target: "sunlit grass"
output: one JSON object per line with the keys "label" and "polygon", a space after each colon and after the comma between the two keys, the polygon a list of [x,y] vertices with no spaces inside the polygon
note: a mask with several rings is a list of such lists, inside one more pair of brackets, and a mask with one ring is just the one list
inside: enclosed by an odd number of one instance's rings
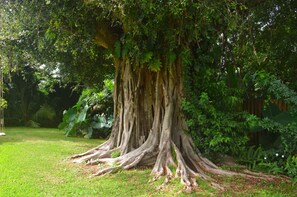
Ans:
{"label": "sunlit grass", "polygon": [[[1,137],[0,142],[0,196],[95,196],[124,196],[122,195],[132,196],[163,195],[161,191],[156,191],[155,189],[158,182],[153,184],[148,184],[150,170],[138,170],[124,171],[103,177],[90,178],[91,169],[83,165],[72,164],[68,159],[70,155],[85,151],[103,142],[102,140],[91,140],[80,138],[66,138],[61,131],[54,129],[9,128],[6,131],[7,136]],[[175,192],[179,192],[177,187]]]}
{"label": "sunlit grass", "polygon": [[[85,151],[103,142],[103,140],[91,140],[80,138],[74,138],[64,137],[63,132],[55,129],[8,128],[6,128],[6,137],[0,137],[0,196],[6,197],[29,196],[128,196],[183,196],[188,195],[181,192],[182,186],[179,179],[175,179],[161,190],[156,190],[157,186],[161,185],[163,181],[162,179],[152,183],[148,183],[150,176],[150,169],[123,171],[102,177],[90,178],[90,174],[96,169],[93,167],[87,167],[84,165],[72,164],[68,159],[71,155]],[[280,196],[293,196],[294,192],[294,187],[289,184],[283,183],[278,186],[272,186],[268,183],[260,184],[249,190],[243,190],[249,193],[242,193],[232,190],[232,184],[236,184],[238,188],[245,187],[246,183],[242,180],[231,178],[226,178],[223,183],[230,188],[223,192],[217,191],[210,187],[208,183],[197,179],[200,187],[198,192],[190,194],[190,196],[215,196],[219,195],[228,196],[233,196],[238,194],[250,196],[258,195],[267,196],[271,196],[275,195]]]}

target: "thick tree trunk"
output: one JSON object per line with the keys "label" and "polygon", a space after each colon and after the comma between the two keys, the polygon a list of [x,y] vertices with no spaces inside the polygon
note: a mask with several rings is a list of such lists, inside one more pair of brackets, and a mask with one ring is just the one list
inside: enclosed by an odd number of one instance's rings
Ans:
{"label": "thick tree trunk", "polygon": [[[187,128],[185,122],[181,108],[182,90],[182,71],[181,60],[177,59],[174,64],[157,72],[149,71],[146,66],[132,66],[128,59],[121,60],[115,59],[116,68],[114,98],[114,124],[110,138],[103,144],[82,154],[73,156],[73,161],[78,163],[85,162],[91,165],[102,163],[110,164],[114,167],[108,167],[100,170],[94,175],[100,175],[117,171],[119,169],[129,169],[138,166],[153,166],[152,174],[155,180],[161,176],[166,176],[166,182],[174,176],[169,166],[176,166],[176,171],[175,176],[180,178],[185,185],[186,189],[190,190],[197,185],[196,180],[197,176],[213,181],[206,173],[225,175],[234,175],[237,173],[223,171],[207,159],[202,157],[198,150],[196,150],[190,138],[185,132]],[[112,158],[113,152],[120,152],[120,157]]]}

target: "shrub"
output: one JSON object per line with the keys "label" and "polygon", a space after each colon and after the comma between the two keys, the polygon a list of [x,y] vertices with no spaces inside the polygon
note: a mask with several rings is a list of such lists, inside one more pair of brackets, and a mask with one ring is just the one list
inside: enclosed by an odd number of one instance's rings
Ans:
{"label": "shrub", "polygon": [[35,128],[39,128],[40,126],[40,124],[32,120],[30,120],[26,122],[25,125],[27,127]]}
{"label": "shrub", "polygon": [[56,126],[55,123],[56,114],[55,109],[54,109],[50,106],[46,104],[43,104],[35,114],[33,117],[34,121],[40,124],[40,126],[45,127],[52,127]]}
{"label": "shrub", "polygon": [[112,98],[113,82],[110,80],[105,80],[104,83],[105,85],[102,90],[88,88],[83,91],[77,103],[71,108],[64,112],[63,118],[63,122],[59,126],[59,128],[65,130],[66,136],[83,136],[86,138],[106,138],[109,134],[111,130],[113,118],[113,102]]}
{"label": "shrub", "polygon": [[[260,71],[251,76],[251,84],[253,84],[254,93],[255,95],[264,99],[266,104],[263,110],[263,118],[254,118],[254,130],[263,130],[268,131],[268,138],[266,135],[265,139],[260,140],[260,146],[256,150],[253,146],[246,150],[239,160],[242,163],[247,165],[250,169],[263,170],[273,174],[285,174],[293,178],[296,183],[297,177],[297,158],[295,154],[297,153],[297,108],[297,93],[289,88],[288,86],[276,77],[264,71]],[[289,106],[289,110],[284,112],[280,111],[277,106],[273,105],[272,101],[273,99],[284,100]]]}
{"label": "shrub", "polygon": [[[265,107],[262,119],[259,119],[257,125],[261,128],[273,134],[278,135],[275,141],[269,143],[274,143],[274,148],[279,152],[283,152],[289,155],[296,154],[297,150],[297,118],[297,93],[289,88],[288,86],[274,76],[267,73],[263,71],[259,71],[253,76],[253,80],[255,92],[266,93],[262,96],[266,98],[267,105]],[[285,101],[289,106],[289,110],[286,112],[282,112],[270,103],[270,99],[279,99]]]}
{"label": "shrub", "polygon": [[287,159],[285,166],[285,170],[289,176],[293,178],[294,183],[297,183],[297,155],[293,156],[289,156]]}
{"label": "shrub", "polygon": [[247,136],[247,132],[250,126],[250,123],[254,116],[241,111],[242,101],[242,89],[237,86],[236,77],[231,80],[228,74],[218,73],[218,69],[214,69],[210,68],[204,69],[201,68],[198,72],[186,70],[185,89],[185,95],[183,103],[183,107],[187,120],[189,131],[193,139],[196,146],[205,153],[209,155],[213,153],[225,153],[235,155],[239,155],[244,150],[248,140]]}
{"label": "shrub", "polygon": [[265,151],[261,147],[255,148],[256,147],[251,147],[246,151],[245,151],[243,155],[242,154],[238,161],[242,164],[246,165],[249,169],[263,171],[274,174],[284,174],[290,176],[293,180],[293,182],[297,182],[297,156],[295,155],[286,155],[285,153],[276,151],[272,149]]}

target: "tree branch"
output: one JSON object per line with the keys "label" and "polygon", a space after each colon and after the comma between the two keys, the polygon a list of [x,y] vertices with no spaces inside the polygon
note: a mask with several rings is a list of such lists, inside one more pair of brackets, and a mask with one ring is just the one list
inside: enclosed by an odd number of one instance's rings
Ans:
{"label": "tree branch", "polygon": [[106,22],[100,22],[97,26],[96,31],[95,42],[99,45],[107,49],[111,49],[114,47],[115,43],[120,37],[121,32],[120,32],[119,28],[113,27],[109,23],[105,21]]}

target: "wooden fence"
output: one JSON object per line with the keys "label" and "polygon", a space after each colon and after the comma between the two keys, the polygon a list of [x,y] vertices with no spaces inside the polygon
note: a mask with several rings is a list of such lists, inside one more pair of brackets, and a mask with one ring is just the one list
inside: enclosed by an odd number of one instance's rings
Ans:
{"label": "wooden fence", "polygon": [[[259,117],[263,117],[264,100],[260,99],[248,99],[244,101],[243,105],[243,109],[246,111]],[[288,110],[288,105],[282,100],[271,100],[271,103],[275,105],[279,108],[279,110],[283,112]]]}

